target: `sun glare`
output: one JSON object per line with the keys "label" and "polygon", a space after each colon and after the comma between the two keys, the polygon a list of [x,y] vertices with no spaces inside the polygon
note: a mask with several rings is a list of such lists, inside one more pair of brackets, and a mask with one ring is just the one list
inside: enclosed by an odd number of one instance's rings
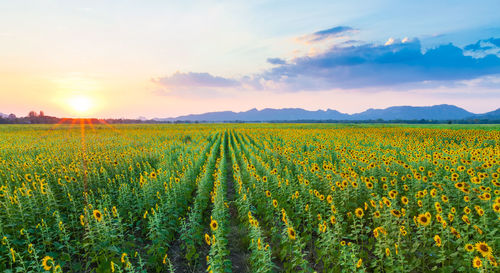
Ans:
{"label": "sun glare", "polygon": [[74,97],[73,97],[68,100],[68,104],[73,110],[79,114],[83,114],[87,113],[91,110],[93,106],[93,102],[90,98],[83,96],[76,96]]}

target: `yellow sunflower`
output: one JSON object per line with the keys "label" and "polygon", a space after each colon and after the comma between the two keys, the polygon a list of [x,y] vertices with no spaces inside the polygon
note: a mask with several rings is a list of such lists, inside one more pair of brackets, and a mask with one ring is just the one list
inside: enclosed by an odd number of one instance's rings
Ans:
{"label": "yellow sunflower", "polygon": [[356,266],[358,268],[360,268],[362,265],[362,259],[360,258],[357,263]]}
{"label": "yellow sunflower", "polygon": [[485,242],[479,242],[475,244],[475,247],[478,252],[480,252],[483,257],[488,257],[492,255],[492,248]]}
{"label": "yellow sunflower", "polygon": [[466,251],[470,252],[474,251],[474,246],[471,244],[466,244],[464,248],[465,248]]}
{"label": "yellow sunflower", "polygon": [[292,227],[288,227],[287,231],[288,235],[291,240],[295,240],[296,238],[296,234],[295,230]]}
{"label": "yellow sunflower", "polygon": [[363,209],[362,208],[358,208],[355,210],[355,214],[358,218],[362,218],[364,215]]}
{"label": "yellow sunflower", "polygon": [[102,213],[98,210],[93,210],[93,215],[96,220],[100,222],[102,219]]}
{"label": "yellow sunflower", "polygon": [[218,229],[218,224],[216,220],[212,219],[210,225],[211,229],[214,231]]}
{"label": "yellow sunflower", "polygon": [[53,264],[53,258],[49,256],[45,256],[42,260],[42,265],[44,269],[44,270],[48,271],[52,268]]}
{"label": "yellow sunflower", "polygon": [[482,260],[478,257],[476,256],[473,260],[473,266],[474,268],[478,268],[482,267]]}
{"label": "yellow sunflower", "polygon": [[429,217],[426,212],[426,214],[419,214],[417,218],[417,220],[420,225],[427,226],[429,225],[431,221],[430,217]]}
{"label": "yellow sunflower", "polygon": [[436,246],[441,247],[442,243],[441,239],[439,235],[435,235],[434,238],[434,239]]}
{"label": "yellow sunflower", "polygon": [[204,239],[205,237],[205,241],[207,244],[208,245],[212,244],[211,243],[211,239],[209,235],[207,234],[205,234]]}

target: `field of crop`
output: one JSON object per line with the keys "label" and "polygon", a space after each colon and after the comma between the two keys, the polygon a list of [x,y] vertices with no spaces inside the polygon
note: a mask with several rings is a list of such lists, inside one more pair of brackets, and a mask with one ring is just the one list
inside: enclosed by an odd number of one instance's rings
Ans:
{"label": "field of crop", "polygon": [[0,271],[7,272],[377,272],[499,272],[500,246],[500,129],[496,127],[454,129],[450,126],[442,128],[324,125],[134,125],[108,126],[88,125],[79,126],[0,126]]}

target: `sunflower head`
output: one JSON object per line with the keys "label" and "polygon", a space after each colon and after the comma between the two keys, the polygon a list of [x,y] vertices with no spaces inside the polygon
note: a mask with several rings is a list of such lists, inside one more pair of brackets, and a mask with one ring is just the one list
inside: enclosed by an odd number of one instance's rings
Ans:
{"label": "sunflower head", "polygon": [[362,208],[358,208],[355,210],[355,214],[358,218],[362,218],[364,215],[363,209]]}
{"label": "sunflower head", "polygon": [[211,244],[211,239],[209,235],[207,234],[205,234],[204,239],[205,237],[205,242],[208,243],[206,244],[210,246]]}
{"label": "sunflower head", "polygon": [[481,268],[482,266],[482,260],[478,257],[476,256],[473,260],[473,267],[476,268]]}
{"label": "sunflower head", "polygon": [[426,214],[419,214],[417,218],[417,220],[420,225],[427,226],[429,225],[431,221],[430,217]]}
{"label": "sunflower head", "polygon": [[470,252],[474,251],[474,246],[471,244],[466,244],[464,248],[465,248],[466,251]]}
{"label": "sunflower head", "polygon": [[100,222],[102,219],[102,213],[98,210],[93,210],[93,215],[96,220]]}
{"label": "sunflower head", "polygon": [[475,244],[475,247],[478,252],[480,252],[483,257],[488,257],[492,255],[492,248],[485,242],[479,242]]}
{"label": "sunflower head", "polygon": [[214,231],[218,229],[218,224],[216,220],[214,219],[212,219],[210,225],[211,229]]}
{"label": "sunflower head", "polygon": [[292,227],[288,227],[287,231],[288,235],[291,240],[295,240],[296,238],[296,234],[295,230]]}
{"label": "sunflower head", "polygon": [[48,256],[45,256],[42,260],[42,265],[44,269],[44,270],[49,271],[52,267],[54,262],[52,257]]}

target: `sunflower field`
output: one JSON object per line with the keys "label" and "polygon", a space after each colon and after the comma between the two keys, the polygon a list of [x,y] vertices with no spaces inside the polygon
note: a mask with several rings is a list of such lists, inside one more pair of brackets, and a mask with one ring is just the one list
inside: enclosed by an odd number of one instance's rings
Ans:
{"label": "sunflower field", "polygon": [[5,272],[500,272],[500,130],[499,126],[481,127],[430,127],[300,124],[115,125],[109,126],[82,123],[76,126],[18,125],[0,126],[0,271]]}

